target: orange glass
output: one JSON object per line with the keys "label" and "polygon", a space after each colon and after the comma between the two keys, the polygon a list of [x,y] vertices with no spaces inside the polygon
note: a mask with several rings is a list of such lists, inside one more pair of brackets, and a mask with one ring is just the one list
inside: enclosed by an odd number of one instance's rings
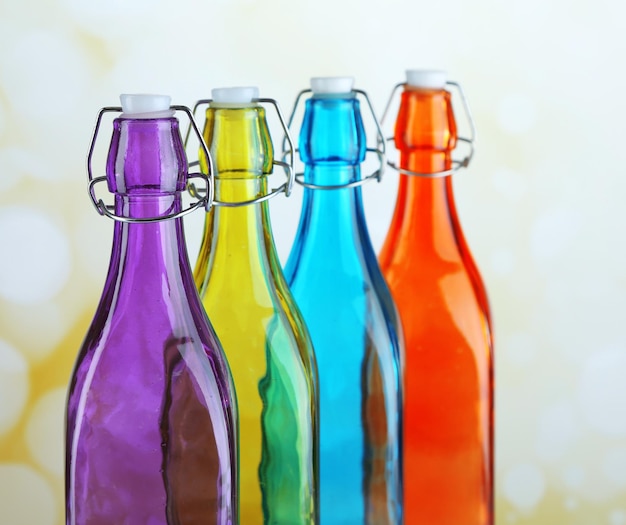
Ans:
{"label": "orange glass", "polygon": [[[405,525],[493,525],[493,365],[491,325],[487,296],[479,273],[463,235],[454,203],[451,176],[432,178],[401,174],[396,206],[388,234],[380,256],[380,265],[387,280],[401,317],[405,336],[403,435]],[[403,92],[395,132],[395,144],[400,153],[400,168],[420,173],[433,173],[450,169],[452,151],[456,145],[456,126],[449,92],[445,90],[421,89],[407,86]]]}

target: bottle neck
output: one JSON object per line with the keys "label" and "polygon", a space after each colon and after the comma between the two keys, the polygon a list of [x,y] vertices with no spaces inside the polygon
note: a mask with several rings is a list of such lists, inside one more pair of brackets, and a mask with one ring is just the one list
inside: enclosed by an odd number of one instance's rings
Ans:
{"label": "bottle neck", "polygon": [[[266,282],[274,275],[279,265],[270,224],[268,203],[264,202],[235,206],[213,206],[206,216],[204,236],[195,272],[196,283],[203,297],[209,284],[209,278],[230,283],[229,289],[253,291],[264,278]],[[214,156],[217,173],[215,179],[215,199],[224,203],[242,203],[267,195],[267,174],[272,172],[273,148],[263,108],[259,106],[240,108],[209,107],[204,130],[204,137]]]}
{"label": "bottle neck", "polygon": [[[360,187],[353,188],[323,189],[305,188],[303,202],[301,219],[297,234],[304,242],[311,244],[318,244],[329,256],[340,255],[348,250],[358,250],[360,246],[359,236],[360,230],[364,227],[365,221]],[[305,167],[305,182],[321,186],[344,185],[361,179],[360,168],[356,166],[340,166],[314,165]]]}
{"label": "bottle neck", "polygon": [[[451,176],[429,178],[418,176],[400,174],[397,200],[388,235],[381,253],[381,262],[391,258],[403,258],[402,252],[420,253],[420,257],[430,257],[452,260],[460,257],[458,242],[462,234],[456,210]],[[434,173],[447,170],[451,165],[449,156],[441,153],[418,152],[401,156],[400,166],[404,169],[420,173]]]}
{"label": "bottle neck", "polygon": [[[457,219],[451,177],[425,177],[401,174],[396,205],[381,259],[391,255],[400,243],[405,243],[423,256],[430,254],[448,259],[458,257],[457,241],[461,233]],[[443,90],[420,90],[416,89],[403,92],[395,133],[395,143],[400,152],[400,167],[405,170],[420,173],[435,173],[448,170],[452,165],[451,156],[456,143],[456,127],[449,93]]]}
{"label": "bottle neck", "polygon": [[117,216],[138,219],[157,219],[149,222],[133,223],[115,221],[112,256],[102,305],[107,313],[112,305],[116,308],[124,308],[130,305],[136,310],[144,311],[146,304],[168,306],[168,317],[173,313],[169,311],[171,305],[184,306],[193,298],[193,283],[186,250],[181,219],[158,220],[182,210],[181,192],[185,189],[187,177],[187,162],[177,119],[168,117],[145,119],[119,118],[114,121],[113,133],[107,160],[107,179],[110,191],[115,192],[115,212]]}
{"label": "bottle neck", "polygon": [[[306,183],[324,187],[351,184],[361,179],[361,164],[365,157],[366,139],[358,100],[351,95],[345,97],[327,98],[312,98],[307,101],[299,142],[301,158],[305,164],[304,179]],[[345,256],[347,251],[359,251],[366,231],[360,188],[313,189],[305,187],[302,213],[297,234],[297,244],[315,245],[314,250],[321,249],[329,258]]]}
{"label": "bottle neck", "polygon": [[[194,275],[201,297],[205,297],[208,286],[216,286],[243,294],[239,301],[246,301],[243,297],[248,296],[252,300],[256,299],[249,294],[259,293],[259,286],[271,287],[280,266],[271,228],[268,201],[234,207],[222,206],[213,206],[206,216],[203,238]],[[267,180],[266,176],[248,178],[215,180],[216,198],[224,202],[242,202],[254,199],[267,193]]]}
{"label": "bottle neck", "polygon": [[[213,240],[210,251],[223,251],[240,256],[245,255],[252,265],[256,261],[260,264],[262,259],[266,259],[267,245],[260,241],[266,236],[272,237],[269,215],[269,209],[267,201],[237,206],[214,206],[208,214],[212,219]],[[215,190],[216,198],[222,202],[244,202],[254,200],[266,194],[268,184],[266,176],[235,179],[215,179]]]}
{"label": "bottle neck", "polygon": [[437,253],[441,256],[451,256],[451,252],[456,252],[457,235],[455,230],[456,226],[454,219],[456,215],[455,205],[451,177],[429,178],[401,175],[395,212],[392,221],[398,233],[398,239],[403,239],[422,253]]}
{"label": "bottle neck", "polygon": [[177,119],[173,118],[140,119],[120,118],[114,120],[113,133],[107,160],[107,179],[109,191],[123,195],[128,194],[142,195],[174,193],[184,190],[187,178],[187,161]]}
{"label": "bottle neck", "polygon": [[[154,296],[156,300],[162,301],[163,287],[167,287],[173,302],[179,300],[175,295],[184,295],[193,291],[193,283],[184,238],[182,219],[171,219],[145,223],[116,222],[113,239],[113,253],[107,279],[107,287],[116,293],[118,301],[125,297],[140,304]],[[159,217],[180,211],[182,206],[181,196],[179,192],[167,195],[139,196],[115,195],[115,210],[118,215],[136,218]]]}

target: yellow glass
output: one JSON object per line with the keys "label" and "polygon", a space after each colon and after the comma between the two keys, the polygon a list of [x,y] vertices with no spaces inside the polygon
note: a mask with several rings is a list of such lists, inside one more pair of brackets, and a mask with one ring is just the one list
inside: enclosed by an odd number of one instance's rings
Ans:
{"label": "yellow glass", "polygon": [[[310,338],[284,279],[271,231],[268,206],[266,202],[239,206],[215,206],[207,213],[202,244],[194,276],[203,303],[225,351],[233,376],[239,409],[240,516],[242,525],[269,524],[315,524],[317,513],[317,374]],[[207,111],[203,135],[215,161],[216,178],[215,182],[216,200],[239,204],[267,193],[267,175],[272,172],[273,148],[263,108],[253,103],[235,108],[211,105]]]}

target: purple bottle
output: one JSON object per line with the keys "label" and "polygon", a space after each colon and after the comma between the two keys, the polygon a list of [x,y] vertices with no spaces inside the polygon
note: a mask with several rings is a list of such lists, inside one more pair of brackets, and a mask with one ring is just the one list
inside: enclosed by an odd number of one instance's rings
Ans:
{"label": "purple bottle", "polygon": [[[197,296],[185,246],[181,215],[209,201],[211,195],[188,210],[182,210],[181,194],[187,183],[187,162],[177,120],[166,96],[122,95],[122,108],[106,108],[101,111],[93,141],[104,111],[124,111],[116,120],[108,156],[106,176],[91,180],[90,193],[99,212],[116,219],[110,265],[102,297],[77,359],[69,388],[66,441],[66,525],[233,525],[237,523],[237,460],[236,403],[230,372],[221,347]],[[116,199],[113,212],[95,197],[94,184],[106,180]]]}

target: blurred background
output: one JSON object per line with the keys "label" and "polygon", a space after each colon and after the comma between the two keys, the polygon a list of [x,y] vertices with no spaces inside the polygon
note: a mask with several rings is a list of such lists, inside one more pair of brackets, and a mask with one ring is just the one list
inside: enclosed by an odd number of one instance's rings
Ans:
{"label": "blurred background", "polygon": [[[113,222],[96,215],[86,193],[85,158],[96,115],[101,106],[117,105],[119,92],[170,93],[173,103],[191,105],[218,86],[258,84],[262,96],[276,98],[287,114],[299,89],[307,88],[310,75],[354,75],[357,87],[368,91],[379,116],[393,87],[410,67],[443,68],[463,86],[472,107],[479,136],[476,156],[470,168],[455,175],[456,196],[465,233],[488,287],[495,323],[497,390],[497,524],[626,525],[626,247],[624,241],[626,179],[622,159],[626,78],[621,59],[626,55],[625,6],[608,0],[524,1],[304,0],[0,0],[0,522],[9,525],[60,525],[63,521],[63,425],[66,388],[71,368],[102,290],[110,253]],[[381,247],[395,200],[397,176],[389,171],[382,183],[363,188],[374,247]],[[291,198],[270,201],[277,245],[284,262],[298,221],[302,193],[297,189]],[[192,265],[200,242],[202,212],[185,221]],[[111,127],[103,127],[100,147],[107,149]]]}

